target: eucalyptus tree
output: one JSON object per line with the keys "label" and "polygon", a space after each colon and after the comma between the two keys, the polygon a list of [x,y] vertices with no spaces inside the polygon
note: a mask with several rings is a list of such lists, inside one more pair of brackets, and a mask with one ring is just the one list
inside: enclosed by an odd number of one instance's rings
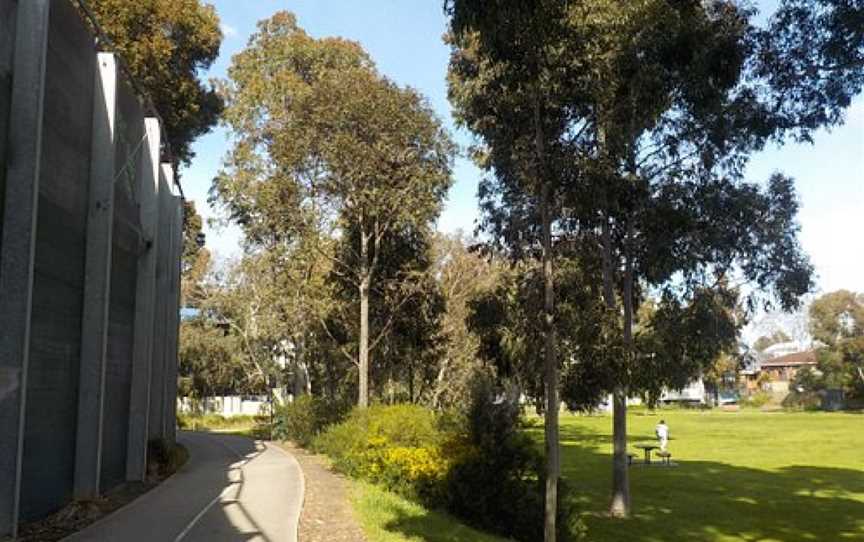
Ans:
{"label": "eucalyptus tree", "polygon": [[[478,293],[469,301],[468,327],[479,340],[478,355],[499,379],[516,386],[519,391],[536,404],[538,411],[545,412],[544,395],[543,352],[536,348],[543,338],[543,322],[535,317],[542,311],[544,282],[541,265],[535,259],[518,262],[499,273],[496,286]],[[612,343],[616,337],[608,331],[615,323],[609,321],[590,268],[579,258],[562,256],[560,246],[554,276],[558,300],[556,307],[556,337],[560,356],[562,396],[570,408],[586,410],[597,406],[610,378],[603,375],[605,367],[597,358],[621,347]]]}
{"label": "eucalyptus tree", "polygon": [[789,133],[798,140],[812,142],[813,133],[820,127],[842,124],[845,119],[845,110],[850,106],[852,99],[864,89],[864,3],[859,0],[780,0],[767,25],[758,38],[758,56],[755,63],[755,73],[764,84],[761,91],[766,94],[773,113],[780,117],[785,133]]}
{"label": "eucalyptus tree", "polygon": [[214,7],[199,0],[150,0],[146,2],[130,2],[126,0],[87,0],[86,5],[111,43],[102,45],[122,55],[125,66],[141,86],[162,118],[176,167],[180,164],[188,165],[194,156],[192,145],[195,139],[206,133],[218,123],[223,104],[215,89],[199,80],[199,73],[209,68],[218,56],[222,38],[218,16]]}
{"label": "eucalyptus tree", "polygon": [[[374,386],[370,386],[379,396],[387,395],[391,401],[397,399],[417,402],[430,385],[442,340],[439,332],[441,315],[444,309],[440,288],[432,273],[431,231],[427,228],[405,228],[393,232],[376,245],[377,279],[369,291],[370,308],[369,324],[376,332],[370,335],[369,348],[377,353],[375,363],[369,365]],[[355,316],[359,301],[353,279],[334,269],[329,278],[334,302],[321,325],[343,356],[350,359],[357,348],[359,322]],[[359,265],[357,252],[352,249],[358,244],[359,231],[351,228],[340,240],[336,249],[339,259],[349,264]]]}
{"label": "eucalyptus tree", "polygon": [[235,56],[223,89],[227,104],[225,119],[233,133],[234,145],[213,188],[214,198],[222,203],[252,239],[270,239],[282,243],[292,243],[301,232],[309,232],[326,241],[356,232],[356,244],[350,247],[352,259],[319,245],[319,252],[331,260],[332,270],[354,283],[359,301],[357,363],[359,371],[358,405],[367,406],[369,391],[369,293],[380,267],[378,246],[398,229],[425,226],[436,218],[450,184],[454,145],[424,98],[411,88],[400,87],[377,72],[370,58],[357,43],[337,38],[314,39],[299,28],[293,15],[282,11],[259,24],[246,49]]}
{"label": "eucalyptus tree", "polygon": [[[631,512],[626,454],[626,397],[632,393],[658,394],[661,386],[680,387],[714,361],[721,351],[733,346],[735,333],[742,322],[737,309],[738,286],[744,281],[755,286],[748,302],[751,307],[758,297],[776,299],[784,309],[794,308],[810,287],[812,269],[797,243],[797,207],[792,180],[777,174],[763,188],[742,178],[747,157],[785,127],[750,85],[748,67],[753,62],[756,31],[749,23],[752,12],[731,3],[645,1],[628,3],[598,2],[577,5],[572,27],[582,46],[573,61],[591,64],[578,87],[586,90],[573,98],[589,113],[581,120],[582,141],[574,141],[573,155],[584,181],[566,194],[574,217],[561,227],[581,232],[593,231],[602,250],[604,297],[608,310],[619,316],[624,354],[611,359],[614,457],[611,514],[625,517]],[[658,311],[634,333],[634,311],[650,289],[661,293]]]}
{"label": "eucalyptus tree", "polygon": [[[763,186],[743,181],[743,171],[749,154],[791,129],[788,115],[779,115],[769,82],[757,71],[760,33],[750,23],[753,12],[729,2],[597,1],[588,2],[490,3],[452,2],[454,55],[451,61],[451,95],[464,123],[480,136],[484,146],[476,155],[492,174],[480,187],[485,227],[514,254],[535,252],[542,231],[544,261],[551,261],[552,230],[600,249],[604,300],[612,322],[620,326],[622,348],[617,353],[611,340],[606,374],[615,402],[612,514],[628,516],[630,504],[626,459],[626,397],[629,392],[651,391],[693,375],[717,357],[741,322],[735,301],[741,281],[756,286],[746,305],[774,298],[784,308],[792,308],[810,287],[812,270],[797,241],[797,206],[792,179],[777,174]],[[660,292],[661,306],[653,320],[640,323],[640,335],[634,338],[634,309],[649,291]],[[528,182],[531,165],[542,163],[555,182],[538,186],[554,189],[554,206]],[[691,348],[674,347],[674,317],[690,316]],[[531,121],[532,98],[545,97],[538,121]],[[529,145],[531,129],[543,125],[539,136],[534,149]]]}
{"label": "eucalyptus tree", "polygon": [[864,398],[864,294],[843,290],[839,290],[824,295],[814,300],[810,307],[810,325],[813,338],[825,346],[818,350],[819,366],[822,376],[817,379],[833,388],[844,388],[849,394]]}
{"label": "eucalyptus tree", "polygon": [[442,351],[435,369],[436,373],[429,399],[431,406],[436,409],[456,407],[467,408],[471,393],[472,381],[484,370],[477,354],[480,344],[479,337],[469,329],[468,322],[472,301],[484,293],[495,288],[501,278],[502,262],[484,255],[477,249],[483,246],[460,233],[453,234],[437,234],[432,241],[433,266],[431,270],[439,286],[445,309],[441,317],[438,333],[443,344]]}
{"label": "eucalyptus tree", "polygon": [[546,479],[544,535],[547,542],[555,540],[560,468],[558,422],[559,401],[558,388],[560,358],[556,344],[553,238],[553,224],[556,220],[555,191],[559,189],[561,156],[560,143],[568,128],[569,111],[562,97],[569,84],[568,56],[571,52],[566,46],[566,2],[548,0],[525,2],[515,0],[453,0],[444,2],[450,18],[451,57],[449,75],[449,93],[458,121],[476,134],[481,144],[474,154],[481,166],[491,174],[481,183],[480,195],[511,208],[532,208],[529,220],[520,222],[521,227],[500,235],[503,225],[493,213],[485,212],[485,228],[503,241],[514,257],[521,257],[524,247],[518,235],[522,233],[534,240],[530,250],[542,260],[543,288],[543,307],[542,312],[545,404]]}

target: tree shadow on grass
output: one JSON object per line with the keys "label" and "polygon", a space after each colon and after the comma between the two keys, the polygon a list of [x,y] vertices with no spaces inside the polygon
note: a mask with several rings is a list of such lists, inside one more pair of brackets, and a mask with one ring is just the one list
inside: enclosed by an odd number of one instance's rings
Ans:
{"label": "tree shadow on grass", "polygon": [[[770,470],[745,467],[714,461],[677,460],[678,467],[631,467],[633,515],[629,520],[613,520],[605,515],[611,484],[611,455],[598,452],[598,447],[611,443],[611,434],[572,426],[562,428],[563,477],[569,484],[588,524],[587,540],[594,542],[726,542],[737,540],[751,542],[819,542],[864,541],[864,471],[845,468],[796,465]],[[446,516],[432,513],[436,518],[399,511],[386,525],[387,530],[427,542],[475,542],[477,536],[456,528],[457,522],[447,523]],[[630,444],[643,440],[635,437]]]}
{"label": "tree shadow on grass", "polygon": [[864,471],[842,468],[811,466],[790,466],[774,470],[764,470],[711,461],[678,460],[678,467],[631,467],[632,516],[629,520],[613,520],[604,515],[611,485],[611,456],[597,452],[597,442],[610,443],[612,436],[579,428],[568,428],[562,431],[563,476],[577,494],[576,498],[587,514],[588,540],[601,542],[608,541],[667,542],[671,541],[710,542],[721,540],[803,542],[821,541],[864,540]]}

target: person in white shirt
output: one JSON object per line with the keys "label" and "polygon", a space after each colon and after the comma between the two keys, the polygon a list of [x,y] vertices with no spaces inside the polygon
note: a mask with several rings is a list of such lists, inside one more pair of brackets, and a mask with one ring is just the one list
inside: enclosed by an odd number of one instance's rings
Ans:
{"label": "person in white shirt", "polygon": [[661,420],[659,424],[655,428],[655,433],[660,443],[660,447],[661,451],[666,451],[669,435],[669,428],[666,424],[664,420]]}

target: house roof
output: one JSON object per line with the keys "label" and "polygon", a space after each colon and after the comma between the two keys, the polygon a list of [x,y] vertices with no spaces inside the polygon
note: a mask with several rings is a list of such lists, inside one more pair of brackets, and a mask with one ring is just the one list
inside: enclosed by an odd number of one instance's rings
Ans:
{"label": "house roof", "polygon": [[766,360],[761,363],[761,367],[783,367],[809,365],[815,365],[817,361],[815,351],[809,349],[809,351],[793,353]]}

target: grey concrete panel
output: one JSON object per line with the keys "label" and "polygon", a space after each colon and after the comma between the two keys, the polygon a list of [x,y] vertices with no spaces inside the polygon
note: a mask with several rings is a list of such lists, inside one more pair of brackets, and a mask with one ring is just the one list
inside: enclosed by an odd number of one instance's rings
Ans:
{"label": "grey concrete panel", "polygon": [[75,460],[85,262],[95,67],[92,36],[72,5],[64,1],[53,1],[51,6],[46,67],[38,226],[35,261],[30,365],[28,379],[21,495],[21,518],[31,520],[64,506],[72,498]]}
{"label": "grey concrete panel", "polygon": [[170,249],[168,253],[167,272],[167,287],[164,293],[166,306],[165,361],[165,389],[164,406],[165,438],[172,443],[176,441],[176,411],[178,356],[179,310],[180,259],[182,254],[183,228],[183,206],[174,182],[174,173],[170,164],[163,164],[162,168],[166,179],[170,185],[172,194],[169,205],[171,219],[170,232]]}
{"label": "grey concrete panel", "polygon": [[107,352],[105,400],[103,414],[103,447],[101,481],[102,491],[107,491],[126,481],[127,442],[129,422],[129,407],[133,351],[138,232],[115,216],[114,237],[114,247],[112,254],[111,300]]}
{"label": "grey concrete panel", "polygon": [[[103,413],[103,436],[101,482],[102,492],[107,491],[126,481],[129,442],[131,390],[134,352],[135,306],[139,255],[144,247],[141,229],[140,213],[135,200],[136,188],[139,180],[141,158],[145,150],[143,113],[131,86],[121,79],[118,86],[117,128],[115,146],[114,226],[108,339],[105,398]],[[143,470],[143,454],[140,465]]]}
{"label": "grey concrete panel", "polygon": [[17,2],[10,0],[0,0],[0,238],[2,234],[3,213],[5,194],[6,160],[8,127],[11,99],[14,43],[15,39],[15,11]]}
{"label": "grey concrete panel", "polygon": [[167,367],[166,426],[166,436],[171,443],[176,442],[176,417],[178,374],[179,352],[178,342],[179,338],[180,280],[180,262],[182,255],[183,231],[183,206],[181,197],[174,197],[175,203],[175,216],[173,232],[170,288],[167,294],[172,304],[169,316],[169,330],[166,338],[168,345]]}
{"label": "grey concrete panel", "polygon": [[155,313],[152,358],[150,413],[149,439],[161,439],[166,437],[166,414],[165,401],[167,389],[166,370],[166,361],[167,347],[166,338],[169,327],[168,321],[170,301],[166,295],[169,287],[172,218],[174,214],[171,208],[172,201],[171,188],[165,177],[164,171],[160,166],[159,177],[159,200],[158,247],[156,267],[156,284]]}
{"label": "grey concrete panel", "polygon": [[113,213],[114,191],[114,153],[117,69],[114,54],[100,53],[95,57],[94,99],[92,125],[84,291],[82,322],[74,494],[77,499],[93,499],[99,495],[103,437],[103,413],[109,317],[114,218]]}
{"label": "grey concrete panel", "polygon": [[137,192],[140,182],[141,162],[147,143],[145,139],[144,124],[143,120],[145,116],[139,100],[132,87],[125,78],[125,74],[121,73],[118,83],[117,110],[117,133],[115,148],[115,192],[123,197],[116,204],[121,205],[128,201],[135,210],[118,208],[118,214],[125,220],[132,220],[135,228],[140,230],[140,216],[137,208],[138,198]]}
{"label": "grey concrete panel", "polygon": [[49,0],[32,0],[18,7],[15,16],[16,25],[14,58],[12,62],[15,77],[12,82],[8,126],[9,146],[6,158],[3,225],[0,241],[0,335],[0,434],[4,436],[0,441],[0,535],[9,534],[15,536],[19,514],[27,382],[30,357],[31,309],[38,213],[44,95],[49,14]]}
{"label": "grey concrete panel", "polygon": [[136,284],[135,319],[132,378],[130,397],[129,426],[127,461],[127,480],[142,480],[146,474],[147,443],[149,434],[149,407],[151,400],[151,382],[154,321],[156,313],[154,308],[158,243],[159,203],[158,199],[159,183],[160,131],[158,119],[146,118],[144,122],[147,138],[142,150],[136,190],[136,199],[139,203],[142,238],[144,245],[139,255]]}

